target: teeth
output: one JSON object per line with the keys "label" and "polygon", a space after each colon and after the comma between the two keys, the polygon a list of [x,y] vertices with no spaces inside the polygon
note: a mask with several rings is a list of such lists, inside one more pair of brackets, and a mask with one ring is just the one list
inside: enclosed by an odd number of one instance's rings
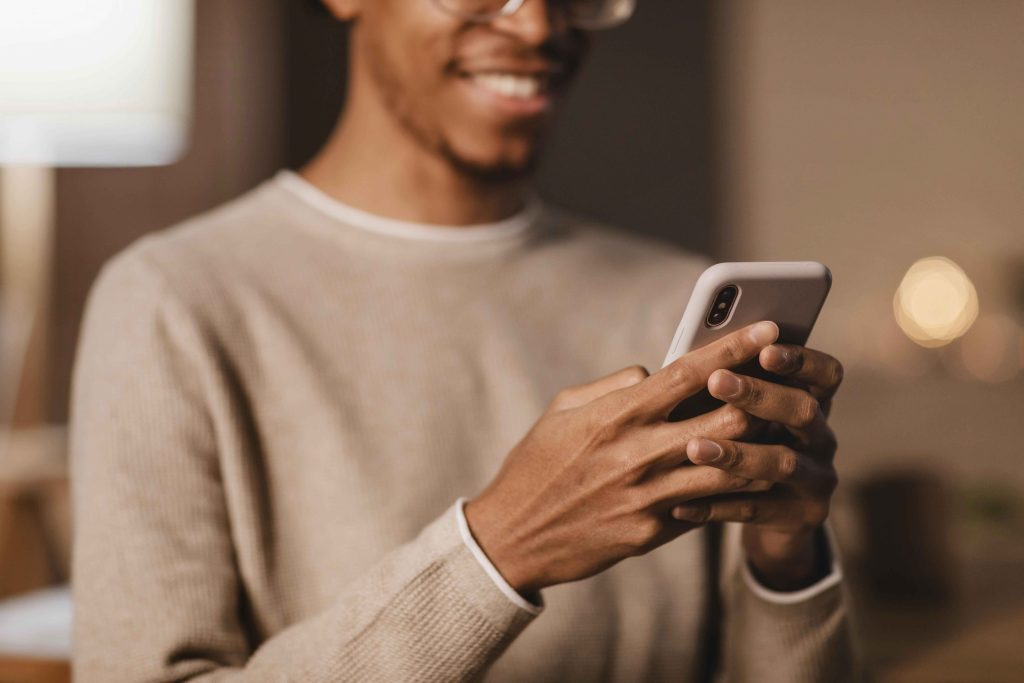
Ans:
{"label": "teeth", "polygon": [[501,73],[482,73],[472,75],[473,80],[476,84],[497,94],[507,97],[519,99],[531,99],[541,92],[543,85],[540,77]]}

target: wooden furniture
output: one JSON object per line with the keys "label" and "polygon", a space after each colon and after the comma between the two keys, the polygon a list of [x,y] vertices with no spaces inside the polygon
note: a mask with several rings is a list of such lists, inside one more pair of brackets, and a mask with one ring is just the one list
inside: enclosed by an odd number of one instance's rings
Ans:
{"label": "wooden furniture", "polygon": [[66,661],[41,659],[17,658],[0,655],[0,679],[5,683],[70,683],[71,679],[70,664]]}

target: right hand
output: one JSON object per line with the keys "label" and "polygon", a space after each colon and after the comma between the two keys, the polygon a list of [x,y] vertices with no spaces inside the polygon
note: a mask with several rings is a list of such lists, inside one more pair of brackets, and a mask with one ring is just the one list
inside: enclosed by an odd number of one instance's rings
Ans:
{"label": "right hand", "polygon": [[731,368],[750,360],[778,337],[777,325],[763,322],[746,327],[683,356],[651,375],[641,365],[631,366],[596,381],[563,389],[509,454],[493,481],[463,509],[474,538],[507,582],[523,595],[532,595],[544,587],[586,578],[602,571],[625,558],[643,554],[700,525],[672,518],[671,509],[688,500],[724,493],[767,490],[772,484],[736,476],[717,468],[688,464],[686,445],[697,436],[740,441],[757,429],[756,418],[730,404],[687,420],[670,422],[665,419],[679,402],[705,388],[710,375],[718,368]]}

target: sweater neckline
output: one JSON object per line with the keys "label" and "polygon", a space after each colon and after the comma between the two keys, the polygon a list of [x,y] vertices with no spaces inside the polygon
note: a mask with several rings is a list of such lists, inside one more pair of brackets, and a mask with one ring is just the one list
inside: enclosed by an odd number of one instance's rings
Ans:
{"label": "sweater neckline", "polygon": [[378,235],[414,242],[453,244],[472,244],[502,242],[525,233],[536,222],[542,211],[542,201],[535,191],[530,193],[523,208],[507,218],[492,222],[463,225],[452,225],[414,222],[386,217],[360,209],[328,195],[297,173],[289,169],[282,169],[275,175],[275,182],[292,196],[322,215],[347,227]]}

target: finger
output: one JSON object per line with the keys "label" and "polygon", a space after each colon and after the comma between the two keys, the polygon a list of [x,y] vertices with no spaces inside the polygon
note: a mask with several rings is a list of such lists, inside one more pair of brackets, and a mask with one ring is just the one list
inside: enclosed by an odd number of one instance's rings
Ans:
{"label": "finger", "polygon": [[784,519],[790,512],[783,501],[773,498],[772,492],[757,494],[741,494],[713,500],[692,501],[673,507],[670,515],[677,520],[698,524],[713,522],[734,522],[762,524]]}
{"label": "finger", "polygon": [[763,321],[746,326],[709,344],[686,354],[662,368],[632,390],[640,408],[648,415],[664,419],[682,400],[704,388],[711,373],[720,368],[734,367],[753,358],[766,346],[778,339],[779,329],[774,322]]}
{"label": "finger", "polygon": [[809,436],[823,426],[825,419],[819,402],[805,390],[730,372],[726,370],[717,370],[710,377],[708,383],[709,392],[714,396],[763,419],[778,423]]}
{"label": "finger", "polygon": [[686,449],[687,456],[693,463],[721,469],[735,476],[758,480],[793,484],[808,483],[819,479],[822,467],[811,458],[783,445],[771,445],[712,439],[698,437],[691,440]]}
{"label": "finger", "polygon": [[764,369],[775,374],[795,380],[805,387],[816,399],[823,400],[832,397],[842,382],[844,373],[843,365],[834,357],[823,352],[797,345],[781,344],[773,344],[763,349],[759,355],[759,362]]}
{"label": "finger", "polygon": [[648,370],[643,365],[632,365],[588,383],[566,387],[557,394],[549,406],[549,410],[559,411],[582,406],[600,397],[620,389],[624,389],[639,383],[649,376]]}
{"label": "finger", "polygon": [[696,436],[708,435],[716,438],[732,440],[754,440],[771,424],[737,407],[727,404],[703,414],[680,422],[661,422],[651,426],[647,433],[648,439],[644,455],[646,466],[652,470],[664,469],[676,467],[689,461],[686,451],[688,443]]}
{"label": "finger", "polygon": [[834,433],[828,423],[824,418],[806,431],[795,430],[775,422],[766,422],[766,427],[760,431],[761,437],[741,440],[767,444],[779,444],[791,447],[798,451],[810,455],[818,461],[823,454],[830,462],[835,453],[838,443]]}
{"label": "finger", "polygon": [[715,467],[695,467],[675,468],[639,485],[647,505],[654,506],[673,506],[683,502],[718,495],[741,492],[767,491],[774,482],[753,480],[746,477],[736,476]]}

